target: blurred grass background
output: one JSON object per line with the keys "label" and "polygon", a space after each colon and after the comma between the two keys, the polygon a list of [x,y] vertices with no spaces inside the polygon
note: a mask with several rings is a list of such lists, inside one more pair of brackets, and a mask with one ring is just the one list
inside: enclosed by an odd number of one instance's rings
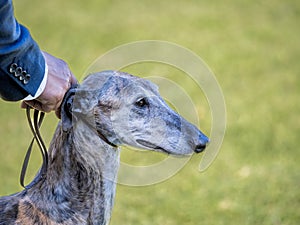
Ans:
{"label": "blurred grass background", "polygon": [[[300,181],[299,160],[300,106],[299,102],[300,86],[300,46],[299,42],[300,2],[292,0],[262,0],[258,1],[230,0],[191,1],[167,0],[163,1],[151,0],[104,1],[96,0],[81,1],[77,0],[62,1],[14,0],[17,19],[31,29],[32,34],[42,49],[68,62],[75,75],[80,78],[89,65],[99,56],[118,45],[140,40],[149,39],[170,41],[190,49],[200,56],[213,70],[223,90],[227,108],[227,129],[223,145],[217,158],[209,169],[202,173],[197,170],[201,158],[195,155],[178,174],[165,182],[147,187],[131,187],[118,185],[116,198],[111,224],[139,224],[143,225],[154,224],[174,225],[263,224],[295,225],[300,223]],[[19,108],[19,103],[9,103],[1,101],[0,122],[0,178],[1,182],[0,195],[6,195],[20,190],[18,179],[22,161],[31,136],[25,120],[25,112]],[[47,143],[51,138],[57,121],[53,115],[48,115],[42,130]],[[201,115],[201,120],[210,120],[207,103],[197,105]],[[39,166],[39,155],[34,154],[29,175]],[[209,123],[200,124],[206,132],[210,130]],[[134,70],[140,75],[138,67]],[[166,69],[165,74],[171,73]],[[158,75],[159,69],[154,72]]]}

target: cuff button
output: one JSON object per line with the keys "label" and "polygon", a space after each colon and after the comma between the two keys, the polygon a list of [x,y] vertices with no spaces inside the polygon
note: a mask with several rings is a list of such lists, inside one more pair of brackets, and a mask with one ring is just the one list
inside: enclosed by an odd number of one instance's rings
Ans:
{"label": "cuff button", "polygon": [[12,63],[9,69],[10,74],[11,73],[15,73],[16,70],[18,66],[16,63]]}
{"label": "cuff button", "polygon": [[25,85],[29,82],[30,78],[30,74],[26,74],[24,77],[23,84]]}

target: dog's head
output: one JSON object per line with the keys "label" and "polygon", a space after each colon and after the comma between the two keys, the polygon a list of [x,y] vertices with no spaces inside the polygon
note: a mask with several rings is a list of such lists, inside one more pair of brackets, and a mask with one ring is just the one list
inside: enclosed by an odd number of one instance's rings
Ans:
{"label": "dog's head", "polygon": [[89,75],[73,93],[74,100],[68,100],[64,103],[67,108],[63,106],[62,115],[63,124],[67,129],[71,127],[69,118],[72,113],[75,118],[80,118],[90,124],[106,142],[112,145],[128,145],[140,148],[153,150],[171,154],[182,155],[200,152],[204,150],[209,140],[202,132],[171,109],[160,96],[157,87],[151,82],[141,78],[136,77],[126,73],[113,71],[106,71]]}

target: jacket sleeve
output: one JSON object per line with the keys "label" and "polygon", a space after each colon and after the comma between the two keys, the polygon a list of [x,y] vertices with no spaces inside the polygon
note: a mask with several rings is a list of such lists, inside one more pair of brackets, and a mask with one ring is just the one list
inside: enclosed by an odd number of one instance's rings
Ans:
{"label": "jacket sleeve", "polygon": [[45,60],[36,42],[32,38],[27,28],[19,24],[14,17],[13,5],[11,0],[0,0],[0,97],[5,100],[10,101],[17,101],[23,99],[29,95],[34,96],[43,80],[45,73]]}

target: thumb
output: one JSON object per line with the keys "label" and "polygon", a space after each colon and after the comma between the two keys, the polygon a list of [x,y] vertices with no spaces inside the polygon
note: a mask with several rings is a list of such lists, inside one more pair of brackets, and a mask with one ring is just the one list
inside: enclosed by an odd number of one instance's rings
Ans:
{"label": "thumb", "polygon": [[48,110],[45,110],[45,109],[41,103],[36,100],[32,100],[28,101],[23,101],[21,105],[22,108],[26,108],[27,105],[31,107],[32,108],[39,110],[39,111],[48,112]]}

